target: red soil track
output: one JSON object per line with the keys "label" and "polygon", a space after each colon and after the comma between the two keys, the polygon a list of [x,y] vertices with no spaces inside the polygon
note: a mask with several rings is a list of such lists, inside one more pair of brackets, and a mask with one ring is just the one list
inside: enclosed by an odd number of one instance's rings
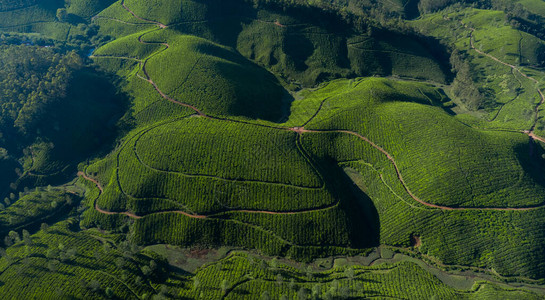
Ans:
{"label": "red soil track", "polygon": [[545,207],[545,204],[537,206],[528,207],[512,208],[483,207],[482,208],[474,207],[450,207],[429,203],[422,200],[412,193],[405,182],[398,166],[393,156],[381,147],[377,145],[364,136],[352,131],[342,130],[308,130],[303,127],[294,127],[289,129],[300,134],[307,133],[346,133],[355,136],[369,144],[376,149],[383,153],[394,166],[398,178],[406,191],[412,199],[428,207],[444,210],[459,211],[471,211],[469,210],[478,211],[527,211]]}
{"label": "red soil track", "polygon": [[[197,219],[204,219],[218,214],[208,215],[203,215],[191,214],[184,211],[179,210],[171,211],[161,211],[152,213],[142,216],[140,216],[130,212],[113,212],[104,210],[99,207],[97,201],[99,197],[97,197],[94,203],[94,207],[98,212],[109,215],[125,215],[132,218],[140,219],[147,215],[158,214],[175,213],[185,215],[185,216]],[[317,211],[330,209],[338,204],[336,203],[330,206],[321,208],[304,210],[300,211],[286,212],[279,212],[260,210],[228,210],[224,212],[232,212],[255,213],[259,214],[280,215],[291,215],[303,213],[307,213]],[[100,192],[99,195],[103,193],[104,190],[100,183],[95,179],[87,176],[84,172],[80,171],[76,174],[82,177],[87,180],[92,182],[96,185]]]}
{"label": "red soil track", "polygon": [[[127,212],[114,212],[108,211],[101,209],[98,205],[98,196],[94,202],[94,207],[98,212],[109,215],[124,215],[136,219],[140,219],[144,216],[139,216],[133,213]],[[83,172],[79,171],[77,175],[82,177],[87,180],[92,182],[96,185],[100,192],[99,195],[103,193],[103,188],[97,180],[88,176]],[[182,211],[162,211],[155,214],[164,213],[175,213],[182,214],[189,217],[199,219],[203,219],[207,217],[203,215],[195,215]]]}
{"label": "red soil track", "polygon": [[[511,208],[507,208],[485,207],[481,208],[473,207],[451,207],[438,205],[426,202],[420,199],[412,193],[405,182],[398,166],[394,158],[388,152],[365,137],[356,132],[345,130],[308,130],[303,127],[294,127],[290,128],[276,128],[295,132],[299,134],[308,133],[329,133],[333,132],[350,134],[359,138],[384,154],[394,167],[398,178],[405,190],[410,196],[414,200],[423,205],[432,208],[453,211],[525,211],[537,209],[545,207],[545,204],[531,207]],[[142,70],[146,78],[138,76],[152,85],[157,92],[166,100],[179,105],[192,109],[200,116],[212,119],[231,121],[229,120],[216,118],[206,115],[194,106],[181,102],[170,97],[160,90],[157,85],[151,78],[145,67],[149,58],[142,63]],[[231,210],[226,212],[257,213],[275,215],[289,215],[322,210],[331,208],[338,204],[334,204],[328,207],[290,212],[278,212],[259,210]],[[473,44],[473,37],[471,34],[470,41],[471,47],[479,53],[486,56],[519,72],[523,76],[539,84],[537,80],[523,73],[515,66],[504,62],[475,48]],[[96,210],[102,213],[110,215],[125,215],[135,219],[139,219],[143,217],[129,212],[114,212],[106,211],[98,207],[97,201],[98,197],[96,197],[94,206]],[[156,21],[149,20],[139,17],[125,5],[125,0],[122,0],[121,4],[123,8],[136,18],[146,22],[155,24],[162,29],[167,28],[168,26]],[[208,218],[210,216],[191,214],[178,210],[176,211],[162,211],[151,214],[170,213],[175,213],[182,214],[191,218],[202,219]],[[83,172],[78,172],[78,175],[94,183],[100,191],[99,197],[103,193],[103,188],[97,180],[89,177]],[[138,41],[143,44],[160,44],[166,47],[164,51],[170,47],[168,43],[157,42],[159,43],[141,41],[143,36],[139,36]],[[533,132],[535,123],[531,130],[523,132],[533,138],[545,142],[545,139],[537,136]],[[541,98],[540,102],[536,107],[536,114],[539,110],[539,108],[545,101],[545,97],[538,87],[538,92]],[[274,25],[281,26],[285,26],[277,22]],[[474,30],[473,28],[471,33],[472,35]]]}

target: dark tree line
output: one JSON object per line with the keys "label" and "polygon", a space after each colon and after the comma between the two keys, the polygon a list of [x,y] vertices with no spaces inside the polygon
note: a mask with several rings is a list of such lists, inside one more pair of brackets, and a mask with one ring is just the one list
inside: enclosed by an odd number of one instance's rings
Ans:
{"label": "dark tree line", "polygon": [[81,58],[75,53],[62,54],[50,48],[22,45],[0,46],[0,130],[1,142],[8,148],[10,143],[17,139],[29,137],[37,133],[37,126],[46,108],[66,96],[69,81],[74,72],[82,68],[83,64]]}

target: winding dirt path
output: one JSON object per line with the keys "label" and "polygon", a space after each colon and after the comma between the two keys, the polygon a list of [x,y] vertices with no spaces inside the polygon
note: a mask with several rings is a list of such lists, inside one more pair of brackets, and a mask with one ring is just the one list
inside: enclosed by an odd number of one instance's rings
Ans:
{"label": "winding dirt path", "polygon": [[157,214],[175,213],[185,215],[185,216],[197,219],[213,218],[215,216],[226,213],[236,213],[240,212],[245,213],[266,214],[271,215],[292,215],[304,213],[309,213],[313,212],[326,210],[331,209],[337,206],[338,202],[332,204],[328,206],[319,208],[305,210],[280,212],[261,210],[237,209],[206,215],[191,214],[184,211],[178,210],[174,210],[172,211],[168,210],[151,213],[144,215],[137,215],[133,213],[129,212],[113,212],[102,209],[98,206],[98,198],[102,194],[104,190],[100,183],[95,179],[86,175],[84,172],[80,171],[76,175],[82,177],[85,179],[94,183],[99,190],[100,191],[98,197],[96,197],[94,201],[94,207],[98,212],[109,215],[125,215],[132,218],[136,219],[140,219],[146,216]]}
{"label": "winding dirt path", "polygon": [[80,176],[87,180],[92,182],[96,185],[99,190],[99,194],[94,200],[94,206],[95,210],[101,213],[108,215],[118,215],[120,214],[128,216],[132,218],[138,219],[142,217],[140,217],[134,214],[127,212],[112,212],[101,209],[98,205],[98,200],[99,196],[103,193],[104,189],[103,188],[97,180],[88,176],[83,172],[79,171],[76,176]]}
{"label": "winding dirt path", "polygon": [[[151,78],[147,71],[146,67],[147,63],[151,57],[151,55],[141,63],[141,69],[145,76],[145,78],[137,74],[138,77],[146,81],[151,84],[154,88],[160,95],[163,98],[170,102],[189,108],[196,112],[197,115],[207,118],[212,118],[207,115],[194,106],[177,100],[165,94]],[[146,32],[138,37],[138,41],[142,44],[150,44],[154,45],[156,44],[161,45],[165,47],[161,52],[168,50],[171,46],[165,42],[148,42],[142,40],[143,36],[150,32]],[[160,28],[167,28],[165,26]]]}
{"label": "winding dirt path", "polygon": [[125,0],[121,0],[121,4],[125,10],[129,12],[132,16],[142,21],[149,23],[154,24],[160,27],[161,28],[167,28],[168,26],[159,22],[151,20],[145,19],[137,15],[130,9],[125,5]]}
{"label": "winding dirt path", "polygon": [[129,22],[114,18],[105,16],[100,16],[96,15],[91,18],[91,21],[99,20],[100,19],[109,20],[117,22],[124,24],[134,26],[143,25],[147,25],[150,23],[135,23]]}
{"label": "winding dirt path", "polygon": [[[345,130],[309,130],[304,128],[303,126],[290,128],[284,127],[270,127],[272,128],[291,131],[299,134],[308,133],[343,133],[353,135],[369,144],[387,157],[394,167],[398,178],[405,190],[413,200],[427,207],[437,209],[453,211],[526,211],[533,210],[545,207],[545,204],[537,206],[514,208],[485,207],[481,208],[475,207],[451,207],[438,205],[426,202],[417,197],[408,187],[393,156],[385,150],[364,136],[356,132]],[[208,215],[203,215],[191,214],[181,210],[169,211],[163,211],[152,213],[146,215],[170,213],[176,213],[184,215],[191,218],[203,219],[215,216],[220,214],[234,212],[267,214],[272,215],[292,215],[330,209],[339,204],[335,203],[329,206],[319,208],[297,211],[280,212],[261,210],[250,210],[246,209],[238,210],[225,210],[227,211]],[[151,84],[161,97],[170,102],[192,109],[198,115],[210,119],[237,122],[238,121],[215,117],[207,115],[194,106],[174,99],[163,92],[153,80],[147,71],[146,65],[151,57],[140,62],[142,71],[145,77],[138,75],[137,76]],[[476,29],[471,29],[470,42],[471,46],[475,51],[511,68],[523,76],[537,84],[539,81],[525,74],[515,66],[504,62],[495,57],[485,53],[475,48],[473,41],[473,31]],[[545,102],[545,96],[538,87],[537,90],[542,100],[536,107],[536,121],[530,131],[523,131],[530,137],[545,143],[545,139],[535,135],[533,132],[537,122],[537,114],[541,105]],[[99,197],[94,200],[94,206],[96,210],[104,214],[111,215],[124,215],[136,219],[140,219],[144,217],[130,212],[113,212],[104,210],[99,207],[97,202]],[[161,29],[167,28],[168,26],[159,22],[141,18],[125,5],[125,0],[122,0],[121,5],[134,17],[145,22],[157,25]],[[88,176],[83,172],[79,171],[77,175],[82,177],[94,183],[100,191],[99,196],[103,193],[103,188],[98,181]],[[161,52],[170,48],[169,44],[165,42],[148,42],[142,40],[143,36],[150,32],[146,32],[138,37],[138,41],[143,44],[159,44],[165,47]],[[327,98],[321,103],[320,108],[323,104]],[[319,110],[318,111],[313,117],[318,114]],[[282,25],[274,23],[278,26]]]}
{"label": "winding dirt path", "polygon": [[[393,156],[385,150],[364,136],[356,132],[345,130],[309,130],[302,127],[294,127],[289,129],[299,134],[308,133],[343,133],[353,135],[369,144],[376,149],[383,153],[392,164],[394,167],[398,178],[406,191],[412,199],[428,207],[444,210],[459,211],[526,211],[538,209],[545,207],[545,204],[536,206],[513,208],[489,207],[453,207],[438,205],[426,202],[417,197],[408,187]],[[528,133],[532,135],[536,136],[532,133]],[[544,143],[545,139],[543,139]]]}
{"label": "winding dirt path", "polygon": [[[466,24],[462,23],[463,25],[471,31],[469,39],[470,39],[470,46],[474,51],[510,68],[518,73],[522,76],[538,85],[540,82],[536,79],[524,73],[516,66],[503,61],[495,57],[476,48],[474,44],[474,31],[477,29],[468,27]],[[527,134],[532,138],[537,139],[534,133],[535,128],[537,124],[539,117],[539,112],[540,108],[545,102],[545,96],[539,87],[539,86],[535,88],[541,99],[539,103],[535,107],[534,112],[536,117],[534,122],[532,126],[529,131],[523,131]],[[543,138],[539,138],[538,140],[543,141]]]}
{"label": "winding dirt path", "polygon": [[[102,194],[104,190],[100,183],[95,179],[88,176],[83,172],[79,171],[77,175],[82,177],[87,180],[93,182],[100,191],[98,197],[96,197],[94,201],[94,207],[98,212],[109,215],[125,215],[132,218],[136,219],[140,219],[145,216],[140,216],[130,212],[114,212],[108,211],[101,209],[98,205],[98,198]],[[177,210],[175,211],[162,211],[154,213],[153,214],[175,213],[182,214],[189,217],[199,219],[203,219],[208,217],[204,215],[196,215],[190,214],[183,211]]]}

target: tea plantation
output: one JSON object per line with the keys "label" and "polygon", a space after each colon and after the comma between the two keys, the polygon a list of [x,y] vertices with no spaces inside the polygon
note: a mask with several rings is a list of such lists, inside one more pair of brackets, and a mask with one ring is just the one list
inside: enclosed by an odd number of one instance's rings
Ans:
{"label": "tea plantation", "polygon": [[541,299],[545,297],[545,172],[544,70],[545,62],[545,4],[538,1],[436,1],[171,0],[9,1],[0,2],[0,169],[0,234],[0,297],[8,299],[363,299]]}

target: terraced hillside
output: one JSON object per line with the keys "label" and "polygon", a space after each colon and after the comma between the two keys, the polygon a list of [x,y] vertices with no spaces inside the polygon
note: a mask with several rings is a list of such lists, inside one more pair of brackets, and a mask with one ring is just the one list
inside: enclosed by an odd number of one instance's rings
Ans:
{"label": "terraced hillside", "polygon": [[[445,83],[450,75],[435,53],[429,52],[427,41],[385,30],[375,33],[353,33],[345,25],[332,23],[331,27],[318,23],[315,19],[276,13],[272,11],[262,10],[255,11],[244,5],[229,4],[219,1],[169,1],[167,5],[152,5],[142,8],[138,1],[126,1],[115,4],[95,17],[95,21],[101,26],[102,33],[118,37],[131,33],[141,32],[144,28],[165,26],[167,30],[161,30],[157,40],[165,41],[172,31],[199,36],[224,45],[235,48],[244,56],[280,75],[283,79],[310,86],[330,78],[358,76],[372,74],[395,75],[428,79]],[[124,47],[120,45],[115,56],[125,56]],[[132,11],[123,11],[123,5]],[[175,47],[177,43],[168,43]]]}
{"label": "terraced hillside", "polygon": [[[97,18],[103,22],[118,22],[121,27],[148,25],[143,31],[125,36],[95,51],[93,58],[100,64],[112,60],[135,61],[122,67],[123,73],[135,87],[134,80],[147,83],[161,98],[149,102],[150,106],[162,100],[182,106],[184,111],[134,130],[110,157],[88,166],[84,173],[96,177],[103,191],[95,203],[95,208],[109,215],[106,226],[119,223],[122,216],[135,219],[135,238],[140,243],[167,242],[177,244],[199,243],[228,244],[259,248],[270,254],[300,256],[303,246],[311,246],[312,251],[341,251],[345,247],[373,246],[377,243],[409,246],[411,235],[422,235],[424,251],[449,263],[493,267],[499,273],[538,276],[541,266],[534,261],[521,269],[522,259],[489,253],[515,247],[513,251],[538,254],[541,241],[537,235],[530,246],[507,240],[501,247],[485,242],[491,237],[508,233],[501,228],[493,229],[488,219],[538,214],[543,204],[543,182],[539,175],[541,168],[532,163],[542,151],[521,133],[495,132],[473,128],[446,113],[441,106],[448,101],[447,96],[428,84],[382,80],[342,80],[332,82],[313,92],[305,92],[293,103],[286,123],[270,122],[281,118],[281,110],[275,118],[243,115],[240,109],[216,108],[216,103],[238,105],[239,97],[258,85],[255,95],[274,96],[269,90],[278,90],[276,100],[253,96],[248,99],[259,100],[259,107],[252,104],[251,112],[269,111],[264,105],[280,107],[282,102],[281,85],[273,77],[259,82],[271,82],[272,86],[249,84],[250,89],[238,90],[234,81],[221,82],[230,73],[215,60],[239,66],[238,74],[249,73],[248,78],[259,78],[259,68],[248,63],[227,48],[188,36],[176,29],[177,23],[198,22],[164,14],[158,19],[159,11],[144,11],[137,5],[133,9],[128,2],[119,2],[107,11],[126,10],[125,19]],[[361,173],[365,195],[346,186],[350,180],[342,169]],[[457,232],[475,230],[484,226],[498,232],[471,235],[475,242],[457,238]],[[234,238],[228,233],[234,228],[260,237],[251,241]],[[207,81],[203,70],[221,80],[211,89],[198,83]],[[540,222],[534,219],[521,217],[521,226],[531,227]],[[87,225],[104,223],[93,213],[87,215]],[[284,29],[282,22],[258,22],[266,27]],[[215,99],[214,89],[220,86],[225,98]],[[395,202],[386,204],[383,192],[390,195]],[[170,58],[190,57],[180,64]],[[473,220],[465,226],[458,225],[459,220]],[[191,8],[196,3],[181,2]],[[475,213],[486,217],[474,219]],[[180,229],[175,232],[167,231],[173,227]],[[353,211],[354,206],[366,212]],[[224,93],[234,87],[231,95]],[[452,255],[456,248],[460,255]]]}
{"label": "terraced hillside", "polygon": [[[44,68],[35,68],[36,59],[5,65],[15,73],[26,69],[21,85],[39,95],[28,98],[14,90],[6,74],[4,118],[14,129],[4,132],[23,136],[14,147],[0,135],[2,164],[16,169],[5,174],[4,204],[0,205],[0,226],[6,250],[0,248],[0,295],[13,295],[24,286],[22,297],[99,298],[231,298],[332,299],[341,298],[538,299],[544,297],[545,263],[543,219],[545,207],[545,129],[541,114],[545,97],[541,88],[544,41],[533,30],[507,22],[520,15],[458,3],[441,5],[428,1],[395,1],[389,10],[383,3],[280,1],[159,0],[73,1],[69,3],[15,3],[4,10],[6,41],[17,40],[0,51],[43,52],[55,58]],[[70,67],[56,62],[65,57],[77,59],[77,68],[61,77]],[[59,97],[43,98],[45,87],[60,88]],[[36,74],[41,75],[61,79],[39,84]],[[47,109],[34,109],[42,102]]]}

